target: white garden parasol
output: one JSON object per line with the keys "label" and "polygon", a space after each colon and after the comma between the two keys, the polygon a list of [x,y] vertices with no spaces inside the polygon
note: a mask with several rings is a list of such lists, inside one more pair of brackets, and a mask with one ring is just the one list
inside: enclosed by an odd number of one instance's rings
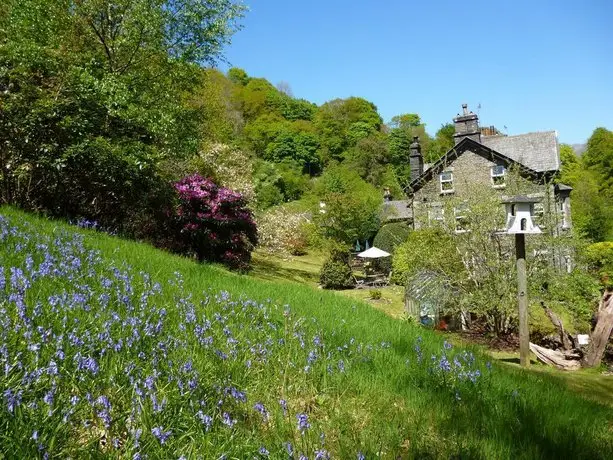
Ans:
{"label": "white garden parasol", "polygon": [[376,258],[389,257],[391,254],[373,246],[373,247],[362,252],[356,255],[359,257],[366,258]]}

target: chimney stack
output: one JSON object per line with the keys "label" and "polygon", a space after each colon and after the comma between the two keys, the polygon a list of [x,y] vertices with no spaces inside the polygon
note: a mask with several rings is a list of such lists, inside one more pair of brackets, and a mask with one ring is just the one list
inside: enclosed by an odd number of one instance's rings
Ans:
{"label": "chimney stack", "polygon": [[463,111],[462,115],[459,114],[453,119],[455,127],[454,141],[456,145],[463,139],[467,137],[479,142],[481,136],[478,119],[478,116],[471,111],[468,110],[467,104],[462,104]]}
{"label": "chimney stack", "polygon": [[410,162],[410,178],[411,182],[418,178],[423,172],[424,168],[423,157],[421,153],[421,148],[418,136],[414,136],[412,144],[410,146],[410,154],[409,158]]}

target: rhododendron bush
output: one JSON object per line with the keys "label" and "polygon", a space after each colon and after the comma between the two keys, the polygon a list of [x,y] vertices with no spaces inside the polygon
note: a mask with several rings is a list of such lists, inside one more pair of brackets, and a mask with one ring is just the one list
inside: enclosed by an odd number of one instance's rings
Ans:
{"label": "rhododendron bush", "polygon": [[182,179],[174,184],[178,194],[179,202],[176,211],[176,217],[179,224],[180,238],[186,250],[195,254],[200,261],[206,260],[216,262],[220,262],[235,268],[245,269],[249,264],[251,252],[257,243],[257,230],[252,213],[247,207],[245,199],[241,194],[224,187],[220,187],[211,180],[203,177],[198,174],[193,174]]}

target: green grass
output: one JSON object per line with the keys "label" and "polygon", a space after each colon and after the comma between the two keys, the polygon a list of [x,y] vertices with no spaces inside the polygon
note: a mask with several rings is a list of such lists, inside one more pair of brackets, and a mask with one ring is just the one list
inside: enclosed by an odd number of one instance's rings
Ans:
{"label": "green grass", "polygon": [[[335,458],[355,458],[359,451],[369,458],[607,458],[613,447],[613,411],[608,407],[579,397],[547,373],[538,374],[494,363],[488,370],[488,356],[474,348],[444,348],[442,337],[399,321],[363,302],[300,284],[310,266],[288,273],[297,283],[260,280],[252,276],[232,274],[219,267],[203,265],[140,244],[89,231],[80,231],[88,248],[95,248],[101,255],[88,276],[85,263],[82,277],[75,281],[38,279],[27,293],[28,312],[55,292],[73,292],[87,281],[96,297],[103,290],[99,278],[113,273],[111,267],[129,267],[135,288],[132,301],[136,303],[147,284],[138,272],[146,272],[163,287],[138,314],[143,325],[160,321],[165,325],[153,339],[144,339],[119,352],[102,356],[93,338],[88,353],[100,357],[100,375],[80,380],[71,360],[61,362],[56,405],[63,408],[71,394],[107,395],[113,401],[112,422],[107,429],[96,414],[101,409],[81,402],[68,424],[61,421],[61,413],[48,414],[42,399],[53,379],[44,380],[23,394],[40,401],[37,408],[22,408],[11,414],[3,400],[0,410],[0,454],[24,458],[40,455],[31,434],[35,426],[46,450],[58,457],[132,457],[137,450],[154,458],[198,457],[215,458],[226,452],[230,458],[253,458],[264,445],[272,458],[288,458],[283,443],[291,440],[296,450],[314,458],[316,450],[325,449]],[[3,208],[12,225],[29,227],[31,241],[17,252],[13,236],[1,242],[2,266],[23,266],[27,251],[36,252],[35,239],[51,242],[69,227]],[[125,371],[131,361],[137,364],[132,372],[142,380],[155,369],[160,374],[158,392],[167,398],[165,409],[157,413],[147,399],[137,399]],[[91,311],[68,310],[68,322],[84,336],[94,336],[112,316],[109,310],[92,301]],[[192,309],[197,318],[209,317],[215,342],[229,354],[225,361],[197,342],[188,318]],[[11,334],[10,352],[22,351],[21,360],[35,366],[49,358],[46,341],[38,355],[29,349],[27,336]],[[201,377],[197,398],[178,389],[182,363],[189,359]],[[247,403],[225,400],[218,409],[216,387],[232,385],[247,392]],[[59,333],[63,319],[44,308],[35,320]],[[457,358],[476,381],[458,377],[459,371],[441,371],[441,362]],[[194,417],[199,406],[214,419],[209,432]],[[0,374],[0,389],[20,386],[16,369],[7,378]],[[173,433],[162,445],[150,431],[159,425]],[[297,428],[296,414],[307,414],[311,427],[302,435]],[[228,411],[238,421],[232,430],[222,424],[222,411]],[[4,300],[5,317],[18,322],[18,310]],[[268,344],[269,355],[263,363],[253,357],[259,346]],[[266,423],[253,407],[256,402],[263,402],[270,414]],[[154,359],[159,342],[167,342],[165,359]],[[225,326],[239,344],[225,345]],[[234,300],[213,297],[215,292],[230,291]],[[139,447],[135,447],[134,427],[143,429]],[[127,337],[130,328],[113,330],[117,337]],[[287,399],[288,417],[279,406],[278,399]],[[284,273],[277,271],[265,277],[285,280]],[[136,397],[141,412],[129,416]],[[133,310],[116,308],[121,318]],[[311,351],[318,355],[307,371]],[[142,349],[143,358],[133,355]]]}
{"label": "green grass", "polygon": [[[296,282],[316,288],[319,283],[319,272],[326,258],[325,254],[314,252],[301,256],[294,256],[282,257],[262,251],[256,251],[253,255],[253,270],[249,273],[253,278],[269,281],[287,282],[286,281]],[[351,289],[335,291],[340,295],[364,302],[394,318],[403,318],[405,314],[403,289],[398,286],[377,287],[382,293],[382,297],[379,301],[370,299],[369,289]]]}

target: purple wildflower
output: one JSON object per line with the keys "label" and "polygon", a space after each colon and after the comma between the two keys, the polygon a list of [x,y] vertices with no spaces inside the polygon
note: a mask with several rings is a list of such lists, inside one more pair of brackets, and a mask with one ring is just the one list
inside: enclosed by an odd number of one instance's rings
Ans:
{"label": "purple wildflower", "polygon": [[11,414],[15,411],[15,408],[21,404],[21,390],[14,394],[10,388],[4,391],[4,398],[6,402],[6,407]]}
{"label": "purple wildflower", "polygon": [[205,426],[205,431],[209,431],[210,428],[213,420],[211,416],[205,414],[201,411],[198,411],[197,416]]}
{"label": "purple wildflower", "polygon": [[171,435],[172,433],[170,430],[165,432],[162,426],[159,427],[154,427],[151,431],[154,436],[158,439],[161,444],[164,444]]}
{"label": "purple wildflower", "polygon": [[302,413],[297,415],[296,416],[298,423],[298,428],[301,432],[303,434],[309,429],[311,425],[308,421],[308,417],[306,413]]}
{"label": "purple wildflower", "polygon": [[263,420],[266,421],[268,420],[269,414],[265,407],[262,403],[259,402],[254,405],[254,409],[259,412],[262,416]]}
{"label": "purple wildflower", "polygon": [[225,411],[222,415],[222,422],[230,428],[231,428],[235,425],[236,421],[237,420],[232,419],[228,413],[226,412]]}

